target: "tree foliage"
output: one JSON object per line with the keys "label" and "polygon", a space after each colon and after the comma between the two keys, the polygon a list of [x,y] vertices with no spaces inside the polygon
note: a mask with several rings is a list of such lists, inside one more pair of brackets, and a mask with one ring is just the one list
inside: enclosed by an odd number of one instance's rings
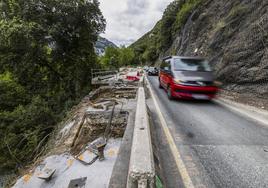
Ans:
{"label": "tree foliage", "polygon": [[138,60],[137,60],[133,49],[122,46],[121,48],[108,47],[106,48],[104,56],[100,58],[100,61],[104,68],[112,68],[117,69],[120,67],[137,64],[138,62]]}
{"label": "tree foliage", "polygon": [[[90,69],[99,67],[94,50],[94,45],[99,34],[105,30],[105,21],[99,8],[99,4],[98,0],[89,1],[83,0],[2,0],[0,4],[0,114],[0,150],[2,154],[0,157],[0,167],[12,168],[19,160],[22,164],[33,157],[31,153],[43,137],[51,132],[52,128],[64,113],[67,108],[89,91],[90,75]],[[7,144],[11,147],[11,154],[8,150]]]}
{"label": "tree foliage", "polygon": [[160,36],[160,46],[161,50],[165,50],[169,48],[172,43],[172,38],[173,40],[172,34],[173,26],[176,21],[177,13],[178,15],[180,11],[179,10],[182,4],[182,1],[176,0],[169,4],[164,13],[162,18],[162,22],[159,34]]}
{"label": "tree foliage", "polygon": [[160,54],[162,54],[168,50],[171,46],[178,32],[180,32],[183,26],[191,14],[204,0],[175,0],[169,4],[164,12],[162,19],[158,22],[152,30],[146,34],[133,44],[130,47],[134,50],[136,55],[140,60],[144,64],[152,64],[156,62]]}

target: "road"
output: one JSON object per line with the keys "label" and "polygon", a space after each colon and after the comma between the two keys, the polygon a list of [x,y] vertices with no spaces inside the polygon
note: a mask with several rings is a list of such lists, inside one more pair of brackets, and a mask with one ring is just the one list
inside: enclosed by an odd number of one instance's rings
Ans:
{"label": "road", "polygon": [[[178,100],[174,101],[170,101],[167,97],[166,92],[162,89],[158,89],[158,77],[148,77],[159,104],[160,108],[176,146],[181,155],[186,168],[194,187],[208,187],[245,188],[249,187],[254,188],[263,188],[268,187],[268,127],[264,125],[260,124],[253,120],[234,113],[223,107],[213,102],[183,101]],[[177,187],[183,185],[177,181],[171,180],[171,176],[176,177],[175,169],[175,164],[170,164],[171,160],[163,159],[163,166],[169,166],[168,168],[164,168],[168,187]],[[159,143],[168,143],[162,132],[158,138]],[[171,156],[171,154],[164,154],[167,145],[163,144],[160,150],[164,156]],[[149,107],[154,114],[154,107]],[[149,99],[149,106],[153,106],[152,105]],[[154,118],[155,123],[159,122]],[[180,182],[182,178],[177,178]]]}

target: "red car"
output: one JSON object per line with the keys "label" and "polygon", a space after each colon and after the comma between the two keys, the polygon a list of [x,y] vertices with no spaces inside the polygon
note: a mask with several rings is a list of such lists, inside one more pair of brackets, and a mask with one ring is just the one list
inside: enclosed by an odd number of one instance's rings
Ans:
{"label": "red car", "polygon": [[205,58],[193,57],[169,56],[171,57],[164,58],[162,62],[160,67],[159,78],[159,87],[164,88],[167,92],[169,99],[177,98],[190,99],[209,100],[213,99],[218,91],[218,88],[215,83],[214,79],[213,72],[208,62]]}

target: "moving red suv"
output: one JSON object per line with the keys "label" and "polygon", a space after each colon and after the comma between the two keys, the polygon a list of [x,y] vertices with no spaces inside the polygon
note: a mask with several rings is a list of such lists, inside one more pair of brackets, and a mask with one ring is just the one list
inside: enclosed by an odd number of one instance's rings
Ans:
{"label": "moving red suv", "polygon": [[169,99],[177,98],[210,100],[214,98],[219,88],[215,84],[214,79],[213,72],[208,62],[205,58],[195,57],[191,57],[169,56],[171,57],[164,58],[162,62],[160,67],[159,78],[159,87],[164,88],[167,92]]}

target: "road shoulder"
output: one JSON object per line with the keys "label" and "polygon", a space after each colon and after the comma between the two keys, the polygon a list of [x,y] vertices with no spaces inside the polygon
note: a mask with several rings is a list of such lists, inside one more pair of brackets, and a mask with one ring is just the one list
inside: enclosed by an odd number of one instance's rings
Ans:
{"label": "road shoulder", "polygon": [[268,111],[252,106],[240,103],[224,98],[220,97],[220,98],[214,100],[214,102],[235,113],[246,117],[264,125],[268,126]]}

